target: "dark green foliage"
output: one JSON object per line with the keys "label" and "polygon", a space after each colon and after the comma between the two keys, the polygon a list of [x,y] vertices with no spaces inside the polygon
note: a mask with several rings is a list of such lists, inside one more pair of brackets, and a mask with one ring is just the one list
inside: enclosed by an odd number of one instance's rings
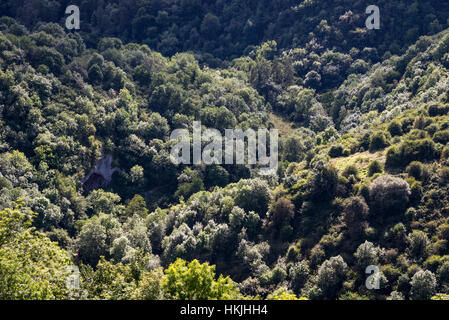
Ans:
{"label": "dark green foliage", "polygon": [[410,234],[408,235],[408,239],[409,245],[408,249],[411,255],[412,256],[418,259],[420,259],[425,258],[427,254],[429,249],[428,247],[430,243],[426,233],[425,233],[421,231],[415,230]]}
{"label": "dark green foliage", "polygon": [[388,130],[392,137],[393,136],[400,136],[403,134],[402,129],[402,128],[401,124],[397,121],[393,121],[389,124],[388,129]]}
{"label": "dark green foliage", "polygon": [[237,189],[234,195],[236,204],[242,208],[249,211],[253,210],[260,215],[263,216],[267,213],[270,200],[271,197],[269,188],[266,182],[262,180],[258,179],[252,180],[242,180],[236,184]]}
{"label": "dark green foliage", "polygon": [[304,285],[310,272],[310,269],[307,262],[308,261],[302,261],[294,264],[290,269],[290,270],[289,274],[291,278],[294,285],[294,289],[297,293]]}
{"label": "dark green foliage", "polygon": [[[380,1],[382,32],[364,30],[366,3],[323,0],[303,1],[133,1],[82,1],[82,30],[70,32],[62,27],[65,2],[26,0],[1,2],[0,11],[26,24],[27,28],[10,17],[0,17],[0,276],[0,299],[242,299],[241,292],[264,299],[296,299],[298,295],[313,299],[428,299],[437,292],[448,293],[448,240],[449,131],[447,78],[449,38],[446,28],[449,5],[432,1]],[[176,165],[170,159],[170,135],[175,128],[191,130],[194,119],[223,133],[226,128],[279,128],[279,167],[275,173],[264,176],[256,165]],[[72,263],[80,267],[82,289],[67,293],[64,270]],[[366,265],[379,265],[381,290],[367,291],[364,284]],[[31,227],[28,209],[10,209],[20,197],[35,214]]]}
{"label": "dark green foliage", "polygon": [[145,199],[140,195],[135,195],[130,201],[126,207],[125,212],[125,214],[129,217],[136,215],[146,218],[147,214],[148,214],[148,210],[146,206]]}
{"label": "dark green foliage", "polygon": [[191,182],[186,182],[180,185],[177,190],[175,194],[175,198],[183,197],[184,199],[188,199],[191,195],[198,192],[202,190],[204,190],[204,184],[201,178],[199,177],[194,177]]}
{"label": "dark green foliage", "polygon": [[340,145],[335,145],[337,146],[332,146],[329,151],[329,153],[328,153],[330,157],[334,158],[342,156],[343,152],[343,147]]}
{"label": "dark green foliage", "polygon": [[343,204],[343,210],[344,214],[343,217],[344,221],[348,228],[350,234],[355,237],[359,236],[363,230],[366,224],[367,219],[369,214],[369,208],[365,201],[363,197],[352,197],[345,200]]}
{"label": "dark green foliage", "polygon": [[138,65],[134,70],[134,76],[135,80],[139,82],[139,84],[143,86],[148,85],[151,83],[151,72],[145,66],[141,65]]}
{"label": "dark green foliage", "polygon": [[428,176],[429,174],[426,168],[421,162],[417,161],[413,161],[406,167],[406,171],[410,177],[413,177],[417,180],[425,180]]}
{"label": "dark green foliage", "polygon": [[449,167],[442,167],[438,172],[439,177],[442,183],[446,183],[449,182]]}
{"label": "dark green foliage", "polygon": [[97,84],[101,83],[103,79],[103,74],[99,65],[95,64],[91,66],[88,71],[88,75],[89,79],[92,83]]}
{"label": "dark green foliage", "polygon": [[57,75],[59,75],[62,69],[64,63],[64,59],[63,55],[52,48],[44,47],[37,48],[29,53],[30,59],[36,68],[40,65],[44,65],[48,67],[51,72]]}
{"label": "dark green foliage", "polygon": [[447,147],[444,147],[441,153],[441,157],[444,161],[445,160],[449,158],[449,146],[445,146]]}
{"label": "dark green foliage", "polygon": [[320,162],[315,167],[312,172],[312,176],[309,182],[307,196],[314,200],[320,199],[320,201],[324,200],[328,200],[332,198],[335,192],[338,180],[338,174],[335,168],[331,166],[327,166]]}
{"label": "dark green foliage", "polygon": [[285,198],[279,198],[273,205],[270,212],[270,219],[274,226],[277,227],[290,223],[294,216],[295,211],[295,207],[293,203],[289,199]]}
{"label": "dark green foliage", "polygon": [[449,105],[447,104],[443,105],[439,104],[434,104],[428,107],[428,112],[431,117],[446,115],[449,111]]}
{"label": "dark green foliage", "polygon": [[439,131],[434,134],[433,139],[436,143],[440,143],[444,145],[445,144],[449,142],[449,130],[442,130],[444,131]]}
{"label": "dark green foliage", "polygon": [[392,167],[405,166],[413,161],[428,161],[434,159],[436,155],[436,151],[434,142],[427,138],[428,139],[407,140],[398,146],[394,146],[388,149],[386,156],[386,167]]}
{"label": "dark green foliage", "polygon": [[353,165],[349,165],[343,170],[342,175],[343,176],[347,178],[350,178],[348,177],[352,176],[357,179],[358,177],[358,169]]}
{"label": "dark green foliage", "polygon": [[381,163],[377,160],[373,160],[375,161],[371,161],[368,167],[368,176],[372,176],[377,173],[382,173],[383,169]]}
{"label": "dark green foliage", "polygon": [[447,284],[449,283],[449,261],[445,260],[438,268],[437,273],[440,281]]}
{"label": "dark green foliage", "polygon": [[212,165],[207,168],[206,174],[205,183],[208,187],[214,186],[218,186],[222,187],[228,184],[230,179],[228,171],[221,166],[217,165]]}
{"label": "dark green foliage", "polygon": [[370,208],[379,215],[389,216],[390,215],[397,215],[404,212],[408,204],[410,193],[410,187],[407,182],[401,179],[387,175],[382,175],[374,180],[369,187]]}
{"label": "dark green foliage", "polygon": [[388,138],[388,136],[383,132],[377,132],[373,134],[370,139],[369,150],[372,152],[382,149],[389,145]]}

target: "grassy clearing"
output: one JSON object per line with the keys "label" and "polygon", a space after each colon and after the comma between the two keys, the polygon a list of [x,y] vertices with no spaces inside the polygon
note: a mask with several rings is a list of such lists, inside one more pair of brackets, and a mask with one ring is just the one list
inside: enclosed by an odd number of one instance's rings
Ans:
{"label": "grassy clearing", "polygon": [[363,178],[367,176],[368,170],[368,166],[371,161],[377,160],[384,165],[385,159],[386,149],[373,153],[367,151],[359,153],[354,154],[346,157],[342,157],[331,159],[330,163],[334,165],[339,172],[342,172],[347,166],[354,165],[358,169],[360,177]]}
{"label": "grassy clearing", "polygon": [[282,136],[286,136],[293,132],[295,130],[294,125],[294,123],[286,120],[282,117],[271,112],[270,117],[270,122],[273,123],[274,127],[279,130],[279,134]]}

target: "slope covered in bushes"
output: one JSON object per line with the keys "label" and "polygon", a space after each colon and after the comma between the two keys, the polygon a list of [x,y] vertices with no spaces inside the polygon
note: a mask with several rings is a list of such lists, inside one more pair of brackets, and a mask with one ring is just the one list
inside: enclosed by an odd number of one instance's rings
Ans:
{"label": "slope covered in bushes", "polygon": [[[47,19],[37,15],[24,26],[9,17],[0,18],[0,277],[9,280],[0,283],[1,298],[198,299],[288,298],[329,299],[428,299],[438,293],[449,294],[449,202],[448,195],[449,167],[449,98],[448,93],[449,30],[415,40],[414,36],[397,41],[402,50],[378,47],[383,56],[371,57],[372,49],[351,50],[343,45],[333,51],[321,50],[311,42],[268,41],[255,46],[244,55],[218,67],[205,66],[203,58],[186,52],[167,57],[154,50],[159,44],[136,38],[97,37],[108,33],[92,21],[92,33],[69,33],[55,23],[36,23]],[[278,172],[264,177],[254,165],[174,165],[169,156],[173,143],[169,138],[174,128],[192,129],[193,120],[215,129],[281,127]],[[70,264],[80,267],[81,283],[79,291],[64,291],[60,285]],[[106,184],[98,174],[86,185],[86,175],[105,157],[111,159],[112,180]],[[366,288],[366,266],[378,266],[379,290]],[[306,1],[289,12],[315,11],[327,2]],[[43,254],[23,264],[34,248],[41,248]],[[332,46],[331,40],[320,35],[321,46]],[[417,27],[416,34],[429,33]],[[429,15],[439,16],[428,6]],[[178,17],[170,11],[170,20]]]}

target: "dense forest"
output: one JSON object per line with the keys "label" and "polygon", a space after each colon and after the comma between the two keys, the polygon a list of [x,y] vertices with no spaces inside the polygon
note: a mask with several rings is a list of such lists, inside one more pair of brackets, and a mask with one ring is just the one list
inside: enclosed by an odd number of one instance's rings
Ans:
{"label": "dense forest", "polygon": [[[393,300],[449,300],[449,3],[435,1],[377,0],[381,16],[381,30],[368,30],[365,25],[367,1],[333,0],[232,1],[168,0],[40,0],[9,0],[0,2],[0,299],[154,299]],[[257,165],[240,164],[186,165],[171,162],[172,131],[181,128],[192,131],[193,121],[217,130],[270,128],[279,130],[279,165],[272,175],[263,175]],[[65,9],[70,5],[80,6],[81,30],[67,30]],[[370,265],[379,268],[372,279],[380,287],[369,289],[366,270]],[[79,285],[74,288],[65,285],[73,270],[79,271]]]}

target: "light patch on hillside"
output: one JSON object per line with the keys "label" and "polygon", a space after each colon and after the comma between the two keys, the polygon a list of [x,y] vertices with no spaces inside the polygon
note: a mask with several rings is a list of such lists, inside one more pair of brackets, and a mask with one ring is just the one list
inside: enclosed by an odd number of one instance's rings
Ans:
{"label": "light patch on hillside", "polygon": [[351,165],[353,165],[358,169],[360,178],[363,178],[367,176],[369,163],[372,161],[377,160],[382,164],[385,164],[385,159],[386,149],[373,153],[367,151],[358,153],[345,157],[341,157],[335,158],[330,160],[330,163],[335,166],[335,167],[340,173],[346,168]]}

